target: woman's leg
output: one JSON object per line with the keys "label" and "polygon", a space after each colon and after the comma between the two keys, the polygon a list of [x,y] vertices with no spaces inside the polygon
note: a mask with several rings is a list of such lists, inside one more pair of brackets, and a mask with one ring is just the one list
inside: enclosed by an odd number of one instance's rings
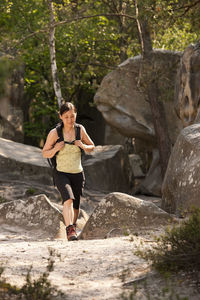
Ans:
{"label": "woman's leg", "polygon": [[76,224],[77,218],[78,220],[79,213],[79,209],[74,208],[73,211],[74,209],[74,215],[73,224]]}
{"label": "woman's leg", "polygon": [[74,218],[73,200],[71,199],[69,199],[63,203],[63,215],[66,227],[73,224]]}
{"label": "woman's leg", "polygon": [[54,175],[55,183],[60,193],[63,200],[63,216],[66,227],[66,232],[68,241],[78,240],[77,239],[77,234],[76,236],[75,226],[73,226],[74,216],[73,201],[74,197],[73,192],[71,187],[70,174],[56,171]]}
{"label": "woman's leg", "polygon": [[76,224],[79,214],[80,210],[80,196],[82,196],[82,191],[84,186],[85,178],[84,174],[82,171],[81,173],[75,174],[74,173],[71,179],[72,188],[74,196],[73,209],[74,207],[74,215],[73,224]]}
{"label": "woman's leg", "polygon": [[66,232],[68,241],[72,241],[77,240],[77,237],[74,225],[73,224],[74,217],[73,200],[71,199],[69,199],[63,203],[63,215],[66,227]]}

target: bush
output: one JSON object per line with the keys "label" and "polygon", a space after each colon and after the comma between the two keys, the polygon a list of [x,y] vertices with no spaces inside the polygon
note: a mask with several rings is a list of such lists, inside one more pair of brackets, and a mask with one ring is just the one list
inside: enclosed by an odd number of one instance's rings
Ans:
{"label": "bush", "polygon": [[1,265],[0,268],[0,299],[5,300],[9,299],[22,300],[20,299],[27,300],[48,300],[55,299],[58,295],[58,297],[62,296],[62,293],[52,286],[51,283],[48,278],[50,274],[50,272],[52,272],[54,268],[54,261],[55,251],[51,249],[49,249],[49,253],[50,255],[48,259],[48,264],[46,267],[46,271],[42,273],[39,277],[40,278],[34,279],[32,278],[31,274],[32,266],[28,271],[26,277],[26,281],[24,285],[20,288],[19,288],[8,283],[3,279],[1,278],[2,272],[3,274],[4,269]]}
{"label": "bush", "polygon": [[165,234],[158,239],[158,244],[144,254],[143,252],[142,256],[143,258],[151,260],[153,262],[153,266],[160,271],[165,271],[163,272],[172,271],[183,271],[187,273],[198,275],[200,268],[200,208],[194,208],[188,220],[183,221],[181,225],[173,227],[172,229],[168,229]]}

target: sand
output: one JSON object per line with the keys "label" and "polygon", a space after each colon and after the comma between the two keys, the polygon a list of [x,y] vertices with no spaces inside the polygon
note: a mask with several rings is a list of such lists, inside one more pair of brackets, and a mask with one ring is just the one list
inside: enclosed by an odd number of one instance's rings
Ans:
{"label": "sand", "polygon": [[[0,231],[0,245],[1,265],[5,267],[3,277],[10,283],[21,287],[25,282],[25,278],[28,270],[32,266],[31,276],[36,279],[45,271],[48,261],[50,250],[55,254],[51,257],[54,259],[54,269],[49,276],[51,283],[55,288],[64,293],[63,299],[75,300],[80,299],[96,300],[101,299],[122,299],[122,294],[126,294],[127,300],[133,288],[133,281],[139,278],[148,277],[148,291],[153,295],[151,299],[155,299],[155,292],[157,295],[161,292],[164,283],[156,273],[151,271],[148,263],[134,254],[139,246],[143,248],[148,247],[154,243],[153,234],[148,234],[141,236],[132,236],[116,237],[98,240],[82,240],[69,242],[65,239],[41,239],[39,230],[26,231],[22,228],[14,226],[2,225]],[[184,288],[180,287],[175,287],[176,290],[187,296],[191,297],[187,299],[196,300],[200,299],[193,286]],[[140,284],[140,288],[136,294],[135,299],[141,300],[147,298],[144,286]],[[156,298],[159,299],[170,299],[168,298]]]}

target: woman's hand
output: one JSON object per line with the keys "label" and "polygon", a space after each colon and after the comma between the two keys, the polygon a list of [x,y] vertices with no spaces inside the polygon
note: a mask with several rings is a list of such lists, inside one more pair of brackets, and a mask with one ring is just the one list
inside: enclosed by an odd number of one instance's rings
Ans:
{"label": "woman's hand", "polygon": [[79,147],[83,149],[84,151],[84,146],[85,146],[82,142],[81,140],[75,140],[74,144]]}
{"label": "woman's hand", "polygon": [[54,147],[54,148],[56,151],[57,152],[61,150],[64,146],[65,145],[64,141],[60,141],[62,142],[57,142]]}
{"label": "woman's hand", "polygon": [[92,144],[86,144],[84,143],[80,140],[76,140],[74,143],[75,145],[83,149],[86,153],[89,152],[93,151],[94,147],[94,146],[93,142]]}

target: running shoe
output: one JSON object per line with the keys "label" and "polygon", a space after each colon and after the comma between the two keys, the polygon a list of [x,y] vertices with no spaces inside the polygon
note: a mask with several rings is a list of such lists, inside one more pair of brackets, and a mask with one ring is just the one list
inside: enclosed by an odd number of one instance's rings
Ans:
{"label": "running shoe", "polygon": [[77,237],[75,227],[74,225],[68,225],[70,226],[66,227],[66,232],[68,241],[72,241],[77,240]]}

